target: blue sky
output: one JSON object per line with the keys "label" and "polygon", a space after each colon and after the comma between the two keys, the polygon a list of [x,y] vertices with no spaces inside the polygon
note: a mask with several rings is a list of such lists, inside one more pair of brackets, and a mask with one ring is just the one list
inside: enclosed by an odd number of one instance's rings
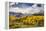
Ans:
{"label": "blue sky", "polygon": [[[36,4],[34,3],[11,3],[12,5],[10,6],[14,7],[25,8],[32,7],[32,5]],[[37,3],[37,7],[41,7],[42,4],[40,4],[38,5]]]}
{"label": "blue sky", "polygon": [[25,8],[31,7],[33,4],[34,3],[17,3],[19,4],[14,3],[16,4],[12,5],[14,7]]}

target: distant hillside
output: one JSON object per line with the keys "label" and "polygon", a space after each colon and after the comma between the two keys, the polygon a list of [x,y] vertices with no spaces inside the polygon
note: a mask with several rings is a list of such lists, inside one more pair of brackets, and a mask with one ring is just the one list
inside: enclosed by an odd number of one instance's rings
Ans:
{"label": "distant hillside", "polygon": [[19,17],[20,17],[24,14],[21,13],[9,12],[9,15]]}

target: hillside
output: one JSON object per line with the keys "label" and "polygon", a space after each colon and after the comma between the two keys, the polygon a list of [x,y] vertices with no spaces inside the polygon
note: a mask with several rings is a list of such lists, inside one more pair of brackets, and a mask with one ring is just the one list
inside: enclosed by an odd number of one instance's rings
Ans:
{"label": "hillside", "polygon": [[18,18],[15,16],[9,16],[9,27],[12,28],[19,28],[30,27],[43,27],[44,25],[44,16],[26,16],[19,18]]}

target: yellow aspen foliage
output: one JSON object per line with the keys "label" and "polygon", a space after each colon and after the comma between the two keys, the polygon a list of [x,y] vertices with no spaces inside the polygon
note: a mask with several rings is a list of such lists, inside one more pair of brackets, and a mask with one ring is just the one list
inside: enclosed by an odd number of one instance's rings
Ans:
{"label": "yellow aspen foliage", "polygon": [[16,20],[16,16],[9,16],[9,20],[12,21]]}

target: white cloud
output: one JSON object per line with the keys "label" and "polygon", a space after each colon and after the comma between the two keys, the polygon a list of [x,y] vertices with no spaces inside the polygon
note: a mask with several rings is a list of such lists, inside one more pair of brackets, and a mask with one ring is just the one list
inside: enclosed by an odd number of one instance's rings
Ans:
{"label": "white cloud", "polygon": [[39,7],[41,8],[37,7],[37,4],[33,5],[32,7],[26,8],[17,8],[19,7],[14,8],[10,8],[10,12],[14,12],[18,13],[29,14],[39,13],[42,9],[43,11],[43,7]]}
{"label": "white cloud", "polygon": [[15,2],[11,2],[10,5],[10,6],[15,4]]}

